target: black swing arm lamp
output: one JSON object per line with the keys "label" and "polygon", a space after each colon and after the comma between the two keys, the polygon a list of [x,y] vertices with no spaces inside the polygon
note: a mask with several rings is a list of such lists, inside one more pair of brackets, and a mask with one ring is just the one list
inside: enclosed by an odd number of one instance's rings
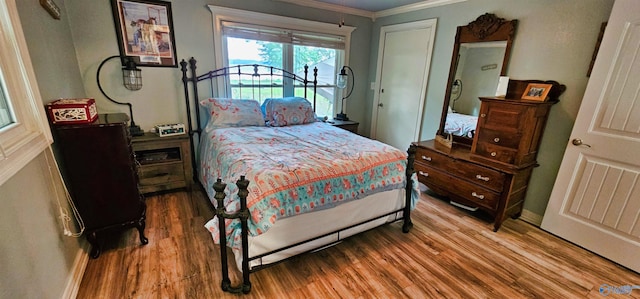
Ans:
{"label": "black swing arm lamp", "polygon": [[353,91],[355,83],[355,78],[353,70],[348,66],[342,66],[340,73],[337,74],[336,80],[336,84],[337,88],[342,89],[346,88],[348,84],[348,79],[349,75],[347,73],[347,69],[350,73],[351,79],[351,86],[346,96],[342,97],[340,105],[341,105],[340,113],[337,114],[335,118],[337,120],[342,120],[346,121],[349,120],[347,116],[344,112],[344,104],[346,99],[350,97]]}
{"label": "black swing arm lamp", "polygon": [[129,110],[130,122],[130,134],[133,136],[139,136],[144,134],[140,127],[136,125],[134,120],[131,103],[120,102],[115,100],[106,94],[100,83],[100,72],[105,63],[114,58],[120,58],[122,66],[123,78],[123,85],[128,89],[133,91],[141,89],[142,83],[141,71],[130,57],[122,57],[118,55],[114,55],[103,60],[100,64],[97,70],[96,79],[99,90],[108,100],[119,105],[127,105]]}

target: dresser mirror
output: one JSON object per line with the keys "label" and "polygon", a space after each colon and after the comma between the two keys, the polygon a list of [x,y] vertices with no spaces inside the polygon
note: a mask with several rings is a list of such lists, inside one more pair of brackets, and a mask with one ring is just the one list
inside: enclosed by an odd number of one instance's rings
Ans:
{"label": "dresser mirror", "polygon": [[495,96],[500,76],[505,76],[516,27],[518,20],[507,20],[497,17],[493,14],[486,13],[467,25],[457,27],[455,41],[440,125],[437,134],[445,137],[451,134],[455,143],[471,144],[474,136],[480,104],[479,97],[484,96]]}

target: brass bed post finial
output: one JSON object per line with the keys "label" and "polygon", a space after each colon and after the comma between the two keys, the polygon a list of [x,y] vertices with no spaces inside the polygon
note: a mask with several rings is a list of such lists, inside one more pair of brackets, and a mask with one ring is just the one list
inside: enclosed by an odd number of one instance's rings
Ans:
{"label": "brass bed post finial", "polygon": [[182,79],[183,83],[186,83],[187,79],[188,81],[186,73],[187,71],[187,63],[183,58],[180,63],[182,75]]}

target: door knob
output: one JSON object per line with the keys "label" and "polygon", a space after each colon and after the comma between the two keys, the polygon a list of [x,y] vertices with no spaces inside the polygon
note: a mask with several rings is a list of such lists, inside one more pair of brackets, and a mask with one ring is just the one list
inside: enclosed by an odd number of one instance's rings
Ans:
{"label": "door knob", "polygon": [[590,148],[591,146],[588,144],[583,143],[582,139],[576,138],[572,140],[572,144],[576,146],[585,146]]}

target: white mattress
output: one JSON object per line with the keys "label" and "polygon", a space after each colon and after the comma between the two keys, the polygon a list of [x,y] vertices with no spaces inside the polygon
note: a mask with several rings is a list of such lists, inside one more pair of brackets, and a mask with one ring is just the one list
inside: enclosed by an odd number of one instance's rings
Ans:
{"label": "white mattress", "polygon": [[[265,233],[255,237],[249,236],[249,257],[253,257],[334,231],[338,230],[363,221],[380,216],[403,207],[405,202],[405,189],[397,189],[374,194],[362,199],[348,202],[333,208],[281,219]],[[249,265],[250,269],[257,266],[270,264],[301,253],[333,243],[355,234],[398,219],[403,216],[401,211],[386,217],[348,229],[339,233],[335,233],[307,243],[251,261]],[[242,272],[242,254],[240,250],[234,250],[237,268]],[[400,229],[397,233],[402,233]],[[313,235],[308,234],[313,231]]]}

